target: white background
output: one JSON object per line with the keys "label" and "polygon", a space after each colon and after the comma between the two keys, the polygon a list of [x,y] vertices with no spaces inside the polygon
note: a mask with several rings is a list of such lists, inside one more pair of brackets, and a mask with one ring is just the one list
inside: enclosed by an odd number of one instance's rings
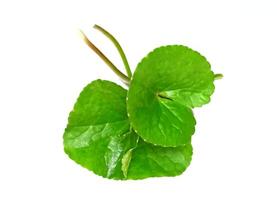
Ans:
{"label": "white background", "polygon": [[[274,1],[263,0],[259,1],[222,1],[183,1],[152,1],[148,0],[130,1],[113,0],[65,1],[52,0],[44,1],[7,1],[0,1],[0,199],[79,199],[187,199],[191,200],[208,199],[216,200],[253,199],[277,200],[277,105],[277,63],[276,59],[277,47],[277,7]],[[195,110],[197,122],[196,132],[193,138],[194,154],[191,165],[183,175],[173,178],[154,178],[141,181],[111,181],[97,176],[76,164],[67,157],[63,151],[62,138],[68,115],[79,93],[86,84],[97,78],[112,80],[119,83],[118,79],[92,51],[84,44],[78,35],[78,28],[82,28],[97,45],[123,70],[121,61],[114,47],[105,37],[90,27],[97,22],[116,36],[123,46],[133,70],[142,57],[156,47],[168,44],[184,44],[202,53],[210,62],[215,73],[224,73],[224,79],[216,82],[216,89],[210,104]]]}

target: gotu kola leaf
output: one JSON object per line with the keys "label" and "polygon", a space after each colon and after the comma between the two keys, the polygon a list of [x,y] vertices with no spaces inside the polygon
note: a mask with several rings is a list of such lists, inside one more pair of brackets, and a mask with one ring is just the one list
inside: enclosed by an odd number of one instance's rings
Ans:
{"label": "gotu kola leaf", "polygon": [[192,154],[192,148],[190,144],[185,145],[177,148],[166,148],[155,146],[145,142],[134,133],[131,128],[128,119],[126,111],[126,99],[127,91],[121,87],[109,81],[95,80],[83,89],[69,117],[67,126],[64,135],[64,149],[71,159],[98,175],[112,179],[141,179],[149,177],[168,176],[175,176],[182,173],[190,163]]}
{"label": "gotu kola leaf", "polygon": [[214,73],[210,70],[210,65],[205,58],[198,53],[187,47],[179,45],[172,45],[158,48],[153,51],[144,58],[138,65],[131,81],[128,93],[127,108],[131,124],[139,136],[140,136],[146,141],[155,144],[167,147],[174,147],[186,144],[190,142],[191,137],[195,130],[195,120],[191,108],[199,106],[208,103],[214,90]]}

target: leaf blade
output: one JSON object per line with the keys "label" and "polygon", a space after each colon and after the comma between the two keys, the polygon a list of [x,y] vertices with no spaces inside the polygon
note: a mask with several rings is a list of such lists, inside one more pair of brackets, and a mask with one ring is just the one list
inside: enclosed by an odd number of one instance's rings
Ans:
{"label": "leaf blade", "polygon": [[[139,135],[146,141],[155,144],[167,147],[175,147],[188,143],[195,130],[194,127],[196,123],[192,112],[191,108],[204,105],[210,101],[210,97],[214,90],[214,75],[210,68],[210,65],[203,56],[187,47],[179,45],[171,45],[158,48],[153,51],[149,54],[139,63],[130,83],[130,87],[128,94],[127,108],[131,124]],[[167,125],[172,123],[172,126]]]}
{"label": "leaf blade", "polygon": [[166,177],[164,176],[170,177],[179,175],[183,173],[187,168],[190,164],[192,157],[193,152],[191,144],[187,144],[183,146],[177,147],[162,147],[153,145],[140,140],[138,145],[132,152],[132,159],[129,166],[128,173],[128,179],[143,179],[153,177]]}
{"label": "leaf blade", "polygon": [[119,86],[111,82],[107,81],[95,80],[83,89],[75,105],[73,110],[70,114],[67,127],[64,134],[64,149],[71,159],[86,168],[101,176],[114,179],[123,179],[124,177],[121,170],[121,160],[126,151],[131,148],[136,140],[130,133],[130,127],[126,111],[126,90]]}

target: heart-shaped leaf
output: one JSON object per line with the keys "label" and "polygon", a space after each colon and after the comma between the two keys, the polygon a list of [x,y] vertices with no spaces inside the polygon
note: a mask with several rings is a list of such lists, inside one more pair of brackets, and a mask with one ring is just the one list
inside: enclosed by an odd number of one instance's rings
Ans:
{"label": "heart-shaped leaf", "polygon": [[191,108],[208,103],[214,90],[214,75],[210,68],[210,65],[203,56],[187,47],[179,45],[172,45],[158,48],[146,56],[138,65],[131,81],[128,96],[127,107],[130,120],[132,126],[138,134],[146,141],[155,144],[167,147],[173,147],[189,143],[191,137],[194,132],[195,122]]}
{"label": "heart-shaped leaf", "polygon": [[64,134],[64,149],[71,159],[88,169],[101,176],[113,179],[141,179],[149,177],[166,176],[175,176],[183,172],[190,163],[192,154],[192,149],[190,144],[176,148],[163,148],[144,142],[131,130],[126,111],[126,90],[112,82],[97,80],[86,86],[80,95],[75,105],[73,110],[70,114],[67,127]]}

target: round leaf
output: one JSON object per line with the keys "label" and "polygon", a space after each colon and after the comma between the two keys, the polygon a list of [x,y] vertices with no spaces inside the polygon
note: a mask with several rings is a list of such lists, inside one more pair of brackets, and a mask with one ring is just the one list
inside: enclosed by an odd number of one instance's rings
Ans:
{"label": "round leaf", "polygon": [[127,174],[128,179],[142,179],[150,177],[175,176],[179,175],[184,172],[189,165],[191,161],[192,155],[192,148],[191,144],[187,144],[183,146],[177,147],[162,147],[153,145],[140,140],[137,147],[132,151],[131,158],[132,156],[129,166]]}
{"label": "round leaf", "polygon": [[162,146],[171,147],[182,145],[188,143],[192,134],[194,133],[195,121],[191,108],[202,105],[210,101],[210,97],[214,90],[214,75],[210,68],[210,65],[203,56],[187,47],[176,45],[157,48],[139,63],[131,81],[128,95],[127,108],[131,124],[135,130],[145,141]]}
{"label": "round leaf", "polygon": [[124,177],[121,168],[121,160],[123,155],[136,144],[137,136],[130,133],[130,127],[126,111],[126,90],[112,82],[98,80],[91,83],[83,89],[75,105],[73,110],[70,114],[67,127],[64,134],[64,148],[69,157],[84,167],[103,177],[118,179],[123,179]]}

